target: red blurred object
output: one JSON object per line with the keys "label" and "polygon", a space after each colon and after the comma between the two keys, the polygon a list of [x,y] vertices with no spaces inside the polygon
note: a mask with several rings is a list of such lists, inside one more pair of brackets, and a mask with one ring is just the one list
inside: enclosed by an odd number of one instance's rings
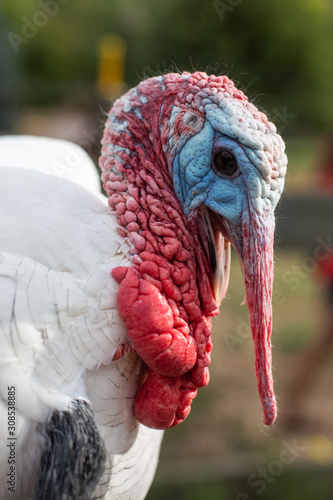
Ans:
{"label": "red blurred object", "polygon": [[[323,149],[322,160],[319,166],[319,181],[318,186],[322,193],[327,194],[331,194],[333,197],[333,131],[330,131],[326,136],[324,140]],[[327,258],[318,261],[318,268],[319,272],[322,276],[328,278],[333,284],[333,248],[332,252],[327,254]]]}
{"label": "red blurred object", "polygon": [[332,250],[332,254],[328,255],[326,259],[318,262],[318,270],[321,275],[327,278],[332,281],[333,281],[333,248]]}
{"label": "red blurred object", "polygon": [[327,135],[324,140],[322,155],[322,160],[319,166],[319,187],[321,191],[327,194],[330,193],[333,195],[333,131],[330,131]]}

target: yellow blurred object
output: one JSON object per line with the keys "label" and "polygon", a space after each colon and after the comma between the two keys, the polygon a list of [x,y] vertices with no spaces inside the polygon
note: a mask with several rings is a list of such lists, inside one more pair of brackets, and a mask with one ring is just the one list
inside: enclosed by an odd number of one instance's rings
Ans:
{"label": "yellow blurred object", "polygon": [[306,450],[305,451],[306,455],[313,461],[322,465],[327,465],[333,463],[333,442],[329,439],[322,435],[317,435],[307,439],[305,443]]}
{"label": "yellow blurred object", "polygon": [[116,35],[108,35],[103,37],[99,46],[99,77],[98,82],[99,90],[102,96],[107,99],[112,99],[119,97],[121,88],[124,83],[124,71],[126,47],[125,40]]}

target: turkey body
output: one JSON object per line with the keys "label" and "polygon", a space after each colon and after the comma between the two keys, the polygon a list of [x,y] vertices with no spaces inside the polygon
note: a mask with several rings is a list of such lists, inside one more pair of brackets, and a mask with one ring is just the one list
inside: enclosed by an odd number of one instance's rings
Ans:
{"label": "turkey body", "polygon": [[255,351],[255,366],[264,424],[272,425],[277,413],[273,384],[271,355],[274,211],[283,189],[287,163],[284,144],[273,125],[227,77],[185,72],[150,78],[129,91],[115,102],[106,119],[99,162],[106,198],[100,194],[100,185],[94,165],[82,150],[69,142],[31,138],[0,138],[0,339],[0,498],[42,500],[144,499],[155,472],[163,431],[185,421],[198,390],[208,384],[211,349],[211,318],[217,313],[228,288],[231,243],[236,249],[242,266]]}
{"label": "turkey body", "polygon": [[[147,428],[137,422],[133,414],[133,401],[141,383],[143,368],[137,353],[125,348],[118,356],[120,346],[128,346],[128,335],[117,308],[117,284],[110,273],[116,266],[129,266],[128,248],[117,232],[117,218],[108,205],[107,198],[100,193],[99,180],[95,167],[83,150],[71,143],[52,139],[27,137],[2,137],[0,141],[0,327],[1,342],[0,369],[0,498],[46,498],[36,490],[45,458],[43,454],[48,445],[47,424],[55,413],[60,415],[69,410],[74,401],[84,402],[89,407],[94,419],[93,427],[101,444],[103,458],[88,491],[82,492],[81,498],[144,499],[154,475],[163,432]],[[10,471],[8,442],[14,446],[15,497],[6,476]],[[15,420],[8,421],[8,392],[14,392]]]}

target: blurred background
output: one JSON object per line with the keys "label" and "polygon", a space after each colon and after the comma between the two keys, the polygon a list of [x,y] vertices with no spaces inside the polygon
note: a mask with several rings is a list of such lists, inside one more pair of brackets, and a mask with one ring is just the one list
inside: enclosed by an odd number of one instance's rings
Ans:
{"label": "blurred background", "polygon": [[191,415],[182,425],[166,433],[156,478],[147,500],[256,499],[333,500],[333,263],[333,1],[328,0],[216,0],[205,2],[198,0],[123,0],[88,2],[78,0],[0,1],[0,133],[37,134],[68,139],[80,144],[97,161],[105,116],[113,100],[144,78],[170,71],[198,70],[227,75],[271,118],[286,141],[289,166],[286,189],[277,211],[276,264],[273,305],[274,309],[273,354],[275,385],[280,410],[277,423],[270,429],[263,428],[254,372],[254,358],[246,305],[241,307],[244,289],[237,259],[233,258],[230,288],[214,326],[210,385],[200,391],[192,406]]}

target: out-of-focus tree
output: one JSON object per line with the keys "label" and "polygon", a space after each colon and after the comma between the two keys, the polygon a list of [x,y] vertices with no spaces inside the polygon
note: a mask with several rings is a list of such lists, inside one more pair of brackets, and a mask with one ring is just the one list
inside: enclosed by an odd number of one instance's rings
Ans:
{"label": "out-of-focus tree", "polygon": [[7,28],[1,17],[0,13],[0,133],[11,130],[15,120],[16,114],[17,90],[17,81],[18,81],[15,64],[11,56],[11,52],[6,42],[6,36]]}
{"label": "out-of-focus tree", "polygon": [[24,83],[30,91],[25,90],[25,99],[41,101],[48,82],[51,91],[45,91],[45,99],[63,98],[67,82],[94,82],[97,74],[97,46],[102,35],[114,33],[124,38],[127,46],[126,79],[129,86],[135,85],[140,78],[163,72],[176,66],[181,70],[205,69],[211,65],[218,72],[227,73],[240,82],[251,98],[261,95],[258,101],[277,121],[281,129],[287,126],[289,131],[299,125],[323,127],[332,123],[333,111],[333,57],[332,3],[328,0],[214,0],[207,2],[200,0],[140,0],[85,2],[78,0],[40,0],[33,2],[1,0],[12,33],[22,34],[23,17],[31,21],[44,4],[58,4],[58,12],[26,43],[21,44],[17,53],[13,50],[12,55],[21,59]]}
{"label": "out-of-focus tree", "polygon": [[[200,0],[169,1],[162,4],[150,1],[146,2],[146,17],[149,17],[149,41],[144,46],[151,45],[149,53],[152,68],[159,63],[162,68],[172,58],[177,64],[202,68],[212,63],[221,71],[229,72],[232,77],[242,82],[250,95],[264,94],[260,99],[260,103],[269,109],[274,108],[281,129],[288,125],[291,129],[294,123],[314,123],[325,125],[333,122],[333,89],[331,84],[333,76],[333,56],[332,4],[327,0],[244,0],[223,0],[204,3]],[[123,4],[121,23],[129,38],[133,25],[129,2]],[[131,62],[132,67],[145,66],[143,55],[138,50]]]}

